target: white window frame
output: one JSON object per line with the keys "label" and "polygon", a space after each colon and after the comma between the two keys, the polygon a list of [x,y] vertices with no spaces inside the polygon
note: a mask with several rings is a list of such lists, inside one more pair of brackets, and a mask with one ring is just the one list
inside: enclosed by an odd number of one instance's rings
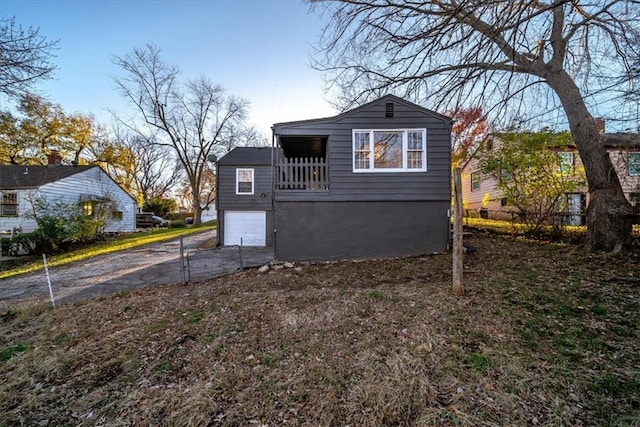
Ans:
{"label": "white window frame", "polygon": [[[0,211],[0,216],[5,217],[19,217],[19,200],[20,198],[18,192],[12,191],[7,191],[0,193],[0,204],[2,205]],[[10,195],[15,201],[15,203],[6,203],[6,205],[10,205],[13,207],[10,209],[5,206],[5,200],[9,198]]]}
{"label": "white window frame", "polygon": [[560,174],[567,175],[572,173],[574,168],[574,153],[567,151],[558,152],[558,171]]}
{"label": "white window frame", "polygon": [[[253,195],[255,191],[255,174],[253,168],[236,168],[236,195]],[[250,172],[251,178],[251,192],[241,192],[239,187],[240,181],[240,176],[242,172]],[[245,182],[247,181],[242,181]]]}
{"label": "white window frame", "polygon": [[[481,189],[482,180],[482,176],[480,171],[475,171],[470,174],[470,191],[473,192],[477,191]],[[477,181],[475,187],[474,184],[474,178],[476,178],[477,176]]]}
{"label": "white window frame", "polygon": [[[627,168],[628,172],[628,176],[640,176],[640,152],[628,152],[627,155],[627,162],[628,166]],[[635,163],[639,165],[638,170],[634,171],[632,171],[632,163]],[[631,156],[639,158],[635,161],[637,162],[632,162]]]}
{"label": "white window frame", "polygon": [[[421,172],[427,172],[427,139],[426,128],[405,128],[397,129],[352,129],[352,171],[355,173],[366,173]],[[398,168],[375,168],[375,155],[374,151],[375,147],[374,134],[378,132],[392,133],[394,132],[402,134],[402,167]],[[409,150],[408,143],[408,134],[412,132],[419,132],[422,136],[422,155],[421,157],[422,167],[418,168],[410,168],[408,164],[408,153],[412,151],[414,152],[419,150]],[[367,152],[367,150],[356,150],[356,134],[369,134],[368,145],[368,156],[369,168],[356,168],[356,151],[361,152]]]}

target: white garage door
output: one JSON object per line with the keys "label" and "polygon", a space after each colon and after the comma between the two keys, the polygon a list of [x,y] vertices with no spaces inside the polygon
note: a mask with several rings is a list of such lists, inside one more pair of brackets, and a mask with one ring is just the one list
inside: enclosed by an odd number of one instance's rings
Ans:
{"label": "white garage door", "polygon": [[254,211],[250,212],[244,211],[228,211],[224,213],[224,245],[240,245],[242,240],[242,246],[266,246],[266,212],[262,211]]}

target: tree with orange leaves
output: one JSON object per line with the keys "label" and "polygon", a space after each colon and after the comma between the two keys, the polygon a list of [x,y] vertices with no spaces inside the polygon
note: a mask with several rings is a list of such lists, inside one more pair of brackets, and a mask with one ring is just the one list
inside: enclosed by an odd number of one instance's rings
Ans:
{"label": "tree with orange leaves", "polygon": [[474,156],[481,143],[489,134],[491,127],[481,107],[476,107],[462,108],[462,107],[446,113],[454,119],[452,127],[452,167],[460,167],[462,170]]}

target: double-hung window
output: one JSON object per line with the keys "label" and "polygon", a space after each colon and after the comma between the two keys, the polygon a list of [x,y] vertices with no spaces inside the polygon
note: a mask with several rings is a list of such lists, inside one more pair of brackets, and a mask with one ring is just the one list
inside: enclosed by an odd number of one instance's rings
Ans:
{"label": "double-hung window", "polygon": [[236,169],[236,195],[254,195],[254,169],[240,169]]}
{"label": "double-hung window", "polygon": [[481,172],[477,171],[479,172],[475,172],[471,173],[471,191],[475,191],[479,189],[480,189],[481,183]]}
{"label": "double-hung window", "polygon": [[11,217],[18,216],[18,204],[17,193],[13,192],[3,192],[0,207],[0,216]]}
{"label": "double-hung window", "polygon": [[559,173],[565,175],[572,173],[574,164],[573,159],[573,152],[559,152],[558,155]]}
{"label": "double-hung window", "polygon": [[415,172],[426,171],[426,129],[373,130],[367,130],[355,129],[353,133],[353,172]]}

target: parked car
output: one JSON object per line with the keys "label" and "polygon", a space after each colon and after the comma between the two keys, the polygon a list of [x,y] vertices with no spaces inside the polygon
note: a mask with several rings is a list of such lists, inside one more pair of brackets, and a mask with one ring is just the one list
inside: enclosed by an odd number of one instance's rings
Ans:
{"label": "parked car", "polygon": [[166,219],[164,219],[158,216],[154,215],[152,216],[152,220],[156,226],[163,227],[169,227],[170,223],[170,221]]}
{"label": "parked car", "polygon": [[186,225],[187,224],[193,224],[193,217],[186,217],[184,221]]}

